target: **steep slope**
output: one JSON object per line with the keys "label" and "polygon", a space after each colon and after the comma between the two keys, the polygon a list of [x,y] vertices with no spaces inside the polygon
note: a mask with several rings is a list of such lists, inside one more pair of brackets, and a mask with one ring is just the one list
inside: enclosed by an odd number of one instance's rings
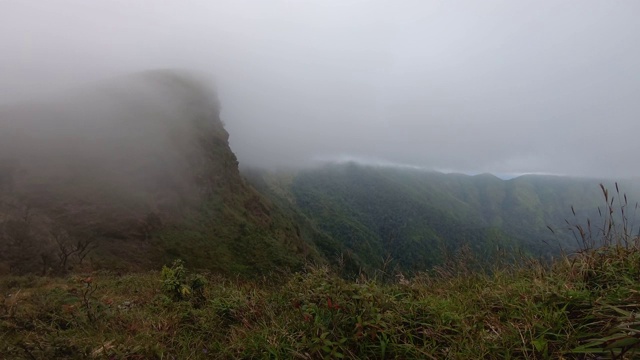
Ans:
{"label": "steep slope", "polygon": [[[389,257],[404,270],[422,270],[445,261],[446,256],[466,245],[482,258],[489,259],[499,255],[498,249],[514,252],[520,251],[537,256],[552,257],[560,254],[561,249],[570,251],[579,245],[566,224],[583,224],[588,217],[595,224],[602,224],[599,209],[604,211],[604,203],[598,180],[550,176],[524,176],[506,181],[487,174],[473,176],[392,168],[363,166],[355,164],[341,164],[295,173],[285,182],[277,182],[278,175],[263,176],[277,191],[268,192],[268,196],[286,198],[315,226],[354,254],[366,268],[381,268],[384,259]],[[632,182],[626,182],[621,189],[629,193],[628,218],[634,218],[632,199],[638,199],[638,186]],[[605,185],[613,192],[615,188],[614,182],[606,181]],[[555,229],[555,233],[549,231],[548,225]],[[260,186],[261,190],[270,186]],[[572,206],[577,214],[572,214]]]}
{"label": "steep slope", "polygon": [[[290,192],[291,181],[295,180],[295,175],[282,172],[275,173],[262,171],[254,169],[244,169],[243,174],[252,185],[262,194],[268,198],[289,217],[296,223],[302,237],[313,243],[324,259],[343,276],[358,276],[362,269],[368,268],[367,262],[362,256],[367,254],[362,254],[355,251],[339,239],[322,230],[314,219],[310,217],[297,205],[294,197]],[[340,221],[341,217],[335,216],[331,221]]]}
{"label": "steep slope", "polygon": [[370,268],[380,268],[387,257],[406,270],[420,271],[443,262],[447,253],[452,253],[463,244],[468,244],[476,253],[489,253],[500,243],[507,247],[496,230],[484,225],[467,204],[438,189],[438,184],[421,180],[415,173],[386,171],[380,168],[364,167],[351,165],[329,167],[313,172],[301,173],[292,184],[291,190],[303,212],[317,221],[319,227],[364,259]]}
{"label": "steep slope", "polygon": [[17,105],[0,110],[0,267],[13,272],[63,272],[74,266],[138,269],[156,267],[172,258],[182,257],[195,268],[250,273],[280,267],[296,267],[307,259],[320,260],[314,248],[302,239],[295,224],[245,182],[239,174],[237,161],[228,144],[228,135],[219,119],[219,104],[214,93],[189,75],[170,71],[154,71],[118,79],[47,101]]}
{"label": "steep slope", "polygon": [[[388,267],[399,266],[404,270],[423,270],[444,261],[447,254],[452,254],[464,243],[485,257],[490,257],[499,244],[506,247],[512,247],[497,229],[482,225],[470,206],[446,194],[433,189],[437,184],[423,183],[417,173],[387,170],[350,164],[330,166],[319,169],[302,171],[289,176],[289,181],[282,181],[282,175],[265,173],[259,176],[255,173],[248,178],[255,184],[262,182],[258,189],[272,198],[279,198],[301,213],[313,227],[333,240],[334,248],[348,257],[340,259],[366,271],[372,271]],[[393,261],[385,263],[389,258]]]}

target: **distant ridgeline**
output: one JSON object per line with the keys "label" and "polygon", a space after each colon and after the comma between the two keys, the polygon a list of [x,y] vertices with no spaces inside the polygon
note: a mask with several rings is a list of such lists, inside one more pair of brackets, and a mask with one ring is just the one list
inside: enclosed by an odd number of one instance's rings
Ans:
{"label": "distant ridgeline", "polygon": [[[348,256],[365,269],[378,269],[396,266],[403,271],[420,271],[444,262],[461,251],[471,251],[480,262],[491,263],[497,256],[508,257],[520,253],[546,258],[559,255],[562,250],[571,252],[583,245],[575,227],[577,239],[568,227],[580,224],[587,231],[587,219],[590,219],[593,237],[597,238],[598,227],[602,227],[608,212],[598,180],[550,176],[524,176],[509,180],[503,180],[488,174],[473,176],[382,167],[367,166],[352,164],[331,165],[316,169],[287,174],[263,172],[256,170],[246,171],[246,175],[256,187],[279,203],[298,209],[310,224],[347,250]],[[623,226],[619,208],[624,205],[623,191],[629,195],[625,214],[630,223],[627,231],[637,233],[640,221],[632,222],[639,215],[634,210],[640,193],[638,185],[630,180],[620,184],[620,197],[616,192],[615,183],[604,182],[614,200],[613,205],[618,226]]]}
{"label": "distant ridgeline", "polygon": [[112,80],[74,93],[38,102],[21,104],[0,109],[0,273],[64,273],[71,270],[107,268],[125,271],[157,268],[175,258],[182,258],[193,268],[248,274],[280,268],[299,268],[306,261],[323,261],[314,246],[303,239],[297,226],[244,181],[239,174],[237,161],[228,144],[228,135],[219,118],[219,105],[214,93],[189,75],[170,71],[153,71]]}
{"label": "distant ridgeline", "polygon": [[[469,176],[346,164],[290,173],[246,171],[250,186],[239,173],[238,163],[228,144],[228,135],[219,118],[219,105],[215,93],[189,75],[170,71],[153,71],[116,79],[73,93],[42,101],[0,108],[0,274],[13,273],[62,274],[72,271],[103,269],[130,271],[157,268],[179,257],[191,268],[248,275],[271,271],[299,269],[310,263],[330,263],[344,274],[356,275],[360,272],[420,271],[445,262],[465,250],[486,261],[518,251],[537,256],[551,256],[578,247],[564,220],[582,225],[589,217],[595,229],[600,223],[598,206],[606,213],[597,180],[533,176],[504,181],[490,175]],[[631,200],[640,199],[637,185],[630,183],[621,186]],[[627,216],[632,219],[635,202],[627,205]],[[606,184],[613,193],[613,183]]]}

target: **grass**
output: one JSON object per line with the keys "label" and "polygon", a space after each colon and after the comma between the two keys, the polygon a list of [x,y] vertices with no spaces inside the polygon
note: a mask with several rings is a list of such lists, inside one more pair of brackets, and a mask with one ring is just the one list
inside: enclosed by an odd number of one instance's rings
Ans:
{"label": "grass", "polygon": [[[327,267],[310,267],[298,273],[265,275],[249,280],[243,277],[190,273],[180,261],[159,271],[121,276],[107,272],[61,277],[7,276],[0,278],[0,358],[17,359],[408,359],[632,359],[640,356],[640,237],[630,235],[635,227],[626,220],[627,198],[611,195],[602,187],[607,206],[600,225],[571,225],[583,250],[573,254],[565,254],[551,263],[525,259],[505,261],[484,268],[467,248],[463,248],[442,266],[410,278],[397,273],[378,272],[373,279],[362,275],[354,280],[346,280]],[[620,199],[618,214],[614,208],[615,197]]]}
{"label": "grass", "polygon": [[345,280],[323,267],[272,279],[267,277],[250,281],[206,274],[202,298],[177,297],[168,292],[160,272],[118,276],[104,272],[64,278],[4,277],[0,281],[0,352],[3,358],[24,359],[64,358],[73,359],[197,359],[298,358],[302,359],[347,358],[506,359],[634,358],[640,342],[640,320],[636,319],[640,306],[640,247],[635,243],[627,247],[611,246],[560,259],[551,266],[530,262],[523,265],[502,266],[489,274],[465,269],[464,261],[407,279],[400,276],[393,282],[383,282],[372,279]]}

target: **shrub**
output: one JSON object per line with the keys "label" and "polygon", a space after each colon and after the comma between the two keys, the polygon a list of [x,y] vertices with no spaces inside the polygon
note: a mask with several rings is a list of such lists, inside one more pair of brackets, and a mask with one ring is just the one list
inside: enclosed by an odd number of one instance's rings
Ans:
{"label": "shrub", "polygon": [[202,303],[205,299],[204,292],[206,281],[202,275],[198,274],[190,274],[184,265],[183,261],[178,259],[174,261],[171,267],[164,266],[161,272],[162,282],[162,290],[175,301],[191,300],[197,303]]}

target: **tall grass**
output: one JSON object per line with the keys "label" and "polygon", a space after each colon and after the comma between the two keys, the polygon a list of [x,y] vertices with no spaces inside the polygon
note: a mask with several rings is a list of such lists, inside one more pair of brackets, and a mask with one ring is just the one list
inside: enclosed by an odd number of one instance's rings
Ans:
{"label": "tall grass", "polygon": [[[624,219],[628,216],[628,201],[615,190],[619,203],[602,187],[606,205],[601,222],[575,226],[576,236],[582,243],[580,251],[563,256],[551,264],[531,259],[518,263],[506,261],[490,265],[490,271],[479,271],[472,253],[463,249],[443,266],[408,278],[384,268],[374,279],[363,276],[348,281],[328,267],[310,267],[299,273],[278,275],[278,279],[258,278],[252,281],[211,274],[190,274],[176,269],[124,276],[102,273],[62,278],[0,277],[0,358],[17,359],[333,359],[341,358],[358,359],[630,359],[640,356],[640,320],[636,319],[640,306],[640,250],[633,222]],[[187,296],[183,286],[198,290],[198,296]],[[196,288],[190,279],[198,279]]]}
{"label": "tall grass", "polygon": [[631,208],[626,194],[620,192],[618,183],[616,181],[615,186],[615,193],[611,194],[607,188],[602,183],[599,185],[603,196],[604,206],[597,207],[599,218],[594,221],[587,218],[585,222],[577,218],[576,211],[572,205],[571,209],[574,219],[572,222],[565,220],[576,241],[577,246],[580,252],[585,253],[589,253],[600,247],[607,248],[623,248],[627,249],[638,246],[638,239],[640,235],[640,226],[636,225],[637,217],[638,205],[637,201]]}

